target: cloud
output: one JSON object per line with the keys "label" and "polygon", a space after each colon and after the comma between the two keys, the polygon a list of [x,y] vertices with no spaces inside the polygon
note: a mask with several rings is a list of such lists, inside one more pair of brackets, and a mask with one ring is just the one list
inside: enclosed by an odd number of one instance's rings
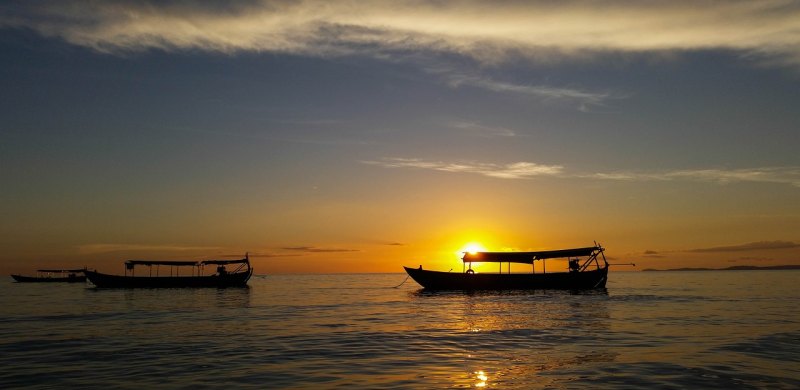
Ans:
{"label": "cloud", "polygon": [[212,251],[222,249],[221,247],[205,246],[187,246],[165,245],[131,244],[115,244],[99,243],[97,244],[87,244],[78,246],[77,249],[80,254],[94,254],[115,252],[146,251],[164,251],[175,252],[198,251]]}
{"label": "cloud", "polygon": [[683,178],[704,181],[715,181],[720,183],[743,182],[765,182],[789,184],[800,188],[800,168],[792,167],[788,168],[766,168],[744,169],[724,170],[718,169],[690,170],[670,172],[668,176],[672,178],[679,179]]}
{"label": "cloud", "polygon": [[517,135],[515,131],[501,127],[491,127],[472,122],[454,121],[448,124],[449,128],[457,129],[478,137],[492,138],[493,137],[514,137]]}
{"label": "cloud", "polygon": [[611,99],[619,99],[626,98],[628,94],[614,93],[607,91],[602,92],[547,85],[522,84],[505,81],[500,81],[478,72],[470,72],[462,70],[463,64],[459,67],[449,66],[439,63],[432,65],[421,65],[427,62],[417,59],[424,71],[439,78],[441,82],[452,88],[468,87],[481,89],[496,93],[507,94],[533,98],[549,102],[558,102],[577,103],[579,110],[589,112],[593,107],[604,106],[605,102]]}
{"label": "cloud", "polygon": [[356,249],[336,248],[321,248],[310,246],[293,246],[289,247],[285,247],[279,248],[283,250],[294,251],[309,253],[328,253],[351,252],[359,252],[361,251]]}
{"label": "cloud", "polygon": [[380,1],[328,0],[225,2],[221,3],[172,1],[95,1],[63,0],[42,5],[38,2],[16,2],[0,7],[0,28],[27,28],[49,37],[56,37],[73,44],[108,53],[122,53],[152,49],[169,50],[201,50],[232,54],[239,52],[273,52],[325,56],[364,54],[380,57],[394,53],[426,51],[466,56],[484,63],[496,63],[522,57],[537,61],[559,61],[565,59],[580,59],[603,53],[659,53],[675,51],[726,50],[780,64],[800,65],[800,3],[790,0],[738,1],[707,1],[681,0],[660,2],[618,1],[467,1],[451,2],[408,0]]}
{"label": "cloud", "polygon": [[693,181],[725,184],[746,182],[784,184],[800,188],[800,167],[777,167],[734,169],[711,169],[679,170],[655,172],[624,172],[570,173],[562,165],[547,165],[531,162],[518,162],[506,164],[487,163],[474,161],[458,162],[432,161],[416,158],[384,158],[379,160],[360,161],[363,163],[388,168],[411,168],[432,170],[455,173],[468,173],[479,174],[490,177],[509,179],[527,179],[540,176],[616,181]]}
{"label": "cloud", "polygon": [[642,255],[643,257],[654,258],[663,258],[664,256],[660,254],[659,253],[659,252],[652,250],[645,250]]}
{"label": "cloud", "polygon": [[256,258],[272,258],[293,257],[297,257],[302,255],[295,253],[283,253],[261,252],[256,252],[254,253],[249,253],[249,257]]}
{"label": "cloud", "polygon": [[456,74],[450,74],[445,77],[449,86],[456,88],[462,86],[469,86],[483,89],[499,93],[510,93],[535,97],[547,100],[554,100],[577,101],[585,111],[589,105],[601,105],[605,100],[616,97],[608,92],[593,92],[570,88],[566,88],[540,85],[527,85],[504,82],[494,80],[485,76]]}
{"label": "cloud", "polygon": [[642,252],[642,256],[657,259],[665,257],[659,253],[660,252],[648,250],[643,253]]}
{"label": "cloud", "polygon": [[545,165],[527,162],[519,162],[501,165],[497,164],[473,162],[453,162],[427,161],[420,159],[398,158],[386,158],[378,161],[362,161],[362,163],[380,166],[387,168],[409,168],[426,169],[446,172],[479,174],[488,177],[508,179],[523,179],[538,176],[551,176],[560,174],[563,168],[557,165]]}
{"label": "cloud", "polygon": [[339,125],[348,124],[349,121],[340,119],[277,119],[273,122],[284,124],[311,126],[324,126]]}
{"label": "cloud", "polygon": [[732,169],[709,169],[679,170],[647,173],[639,172],[623,172],[597,173],[578,175],[581,177],[605,180],[634,181],[663,181],[686,180],[724,184],[740,182],[756,182],[786,184],[800,188],[800,167],[766,167],[762,168]]}
{"label": "cloud", "polygon": [[765,257],[760,257],[744,256],[734,260],[733,261],[733,262],[742,261],[755,261],[762,262],[767,261],[771,261],[775,260],[773,258]]}
{"label": "cloud", "polygon": [[738,245],[703,248],[688,250],[687,252],[709,253],[720,252],[737,252],[759,250],[787,249],[800,248],[800,244],[789,241],[761,241],[757,242],[754,242]]}

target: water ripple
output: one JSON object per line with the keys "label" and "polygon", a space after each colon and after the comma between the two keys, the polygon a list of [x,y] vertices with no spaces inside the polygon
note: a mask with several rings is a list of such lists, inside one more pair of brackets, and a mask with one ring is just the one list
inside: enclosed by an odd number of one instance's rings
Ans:
{"label": "water ripple", "polygon": [[746,273],[714,275],[719,284],[703,283],[703,275],[689,275],[691,284],[672,275],[640,273],[615,274],[607,290],[580,293],[565,291],[465,292],[427,292],[410,283],[395,290],[397,275],[293,275],[253,278],[250,289],[97,291],[80,286],[25,286],[10,283],[0,284],[0,291],[8,302],[0,316],[0,388],[209,388],[436,388],[484,386],[498,388],[799,388],[800,375],[796,367],[800,356],[800,319],[796,313],[797,299],[787,299],[798,274],[777,273],[750,288],[755,294],[746,295],[734,286]]}

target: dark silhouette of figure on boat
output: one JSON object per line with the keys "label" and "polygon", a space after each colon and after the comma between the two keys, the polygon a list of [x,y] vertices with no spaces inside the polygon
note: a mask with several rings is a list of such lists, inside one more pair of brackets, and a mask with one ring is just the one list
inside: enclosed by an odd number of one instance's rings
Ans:
{"label": "dark silhouette of figure on boat", "polygon": [[568,267],[570,272],[579,272],[580,265],[579,264],[579,259],[577,258],[572,258],[574,259],[570,259],[568,263]]}

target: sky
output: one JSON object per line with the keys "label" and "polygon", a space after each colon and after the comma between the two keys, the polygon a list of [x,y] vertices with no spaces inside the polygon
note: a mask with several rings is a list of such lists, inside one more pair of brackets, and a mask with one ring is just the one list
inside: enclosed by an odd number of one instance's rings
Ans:
{"label": "sky", "polygon": [[402,272],[402,264],[444,270],[461,266],[457,253],[471,243],[493,251],[557,249],[602,244],[611,263],[636,262],[636,268],[620,266],[613,269],[800,265],[800,4],[794,1],[313,1],[64,1],[5,1],[0,8],[0,273],[29,272],[38,268],[90,266],[104,272],[121,273],[126,259],[200,259],[250,256],[257,273],[332,272]]}

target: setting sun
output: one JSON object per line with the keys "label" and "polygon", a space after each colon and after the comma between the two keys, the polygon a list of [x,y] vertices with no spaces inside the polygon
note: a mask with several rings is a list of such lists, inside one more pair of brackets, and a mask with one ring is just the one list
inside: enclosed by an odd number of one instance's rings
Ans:
{"label": "setting sun", "polygon": [[486,249],[485,247],[479,243],[474,242],[470,242],[470,243],[465,244],[462,248],[457,251],[457,256],[458,254],[459,258],[463,257],[463,254],[466,253],[474,254],[478,252],[482,252],[487,250]]}

